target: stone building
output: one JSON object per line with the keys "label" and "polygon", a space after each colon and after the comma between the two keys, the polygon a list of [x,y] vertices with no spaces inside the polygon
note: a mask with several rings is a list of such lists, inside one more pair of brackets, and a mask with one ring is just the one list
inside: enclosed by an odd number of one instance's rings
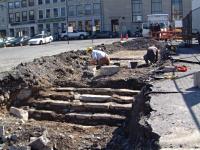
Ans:
{"label": "stone building", "polygon": [[[32,35],[40,33],[43,31],[50,32],[54,35],[57,35],[66,30],[67,26],[73,26],[74,30],[86,31],[91,32],[95,25],[97,31],[110,31],[122,33],[129,31],[133,33],[136,29],[141,27],[142,23],[146,22],[148,14],[169,14],[171,22],[175,20],[182,20],[191,10],[192,5],[192,0],[7,0],[4,4],[8,9],[3,12],[6,17],[6,11],[9,19],[7,27],[7,32],[10,36],[27,35],[34,36]],[[4,2],[0,1],[0,6],[2,2]],[[0,29],[1,31],[1,24]]]}

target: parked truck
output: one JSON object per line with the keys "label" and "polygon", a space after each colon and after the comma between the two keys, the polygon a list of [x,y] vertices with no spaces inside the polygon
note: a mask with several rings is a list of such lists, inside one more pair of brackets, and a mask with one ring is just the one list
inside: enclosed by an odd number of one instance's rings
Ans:
{"label": "parked truck", "polygon": [[167,14],[150,14],[152,15],[147,15],[147,22],[142,24],[142,34],[144,37],[148,37],[151,36],[150,31],[151,33],[151,28],[158,24],[159,24],[160,30],[163,31],[167,30],[168,27],[169,29],[170,24],[169,19],[169,15]]}

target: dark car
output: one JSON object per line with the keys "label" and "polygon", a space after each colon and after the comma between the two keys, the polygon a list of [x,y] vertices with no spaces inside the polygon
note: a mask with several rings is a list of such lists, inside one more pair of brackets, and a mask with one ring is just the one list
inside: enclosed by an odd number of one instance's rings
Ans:
{"label": "dark car", "polygon": [[106,31],[102,31],[100,32],[96,32],[93,37],[96,38],[114,38],[118,36],[116,32]]}
{"label": "dark car", "polygon": [[19,37],[9,41],[10,42],[8,42],[10,46],[19,46],[28,45],[28,40],[29,42],[30,37],[26,36],[22,37]]}

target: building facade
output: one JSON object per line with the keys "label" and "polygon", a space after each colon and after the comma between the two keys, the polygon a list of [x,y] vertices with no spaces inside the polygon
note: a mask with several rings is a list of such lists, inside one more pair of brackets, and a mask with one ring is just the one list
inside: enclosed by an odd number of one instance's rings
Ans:
{"label": "building facade", "polygon": [[142,23],[147,22],[147,15],[152,14],[169,14],[170,18],[170,21],[181,20],[190,12],[191,8],[192,0],[7,0],[6,2],[7,10],[7,14],[9,21],[7,21],[8,25],[7,32],[10,36],[14,36],[27,35],[32,36],[39,33],[43,31],[50,32],[55,35],[67,30],[67,26],[73,26],[73,29],[76,30],[92,32],[94,26],[97,31],[110,31],[122,33],[126,33],[128,31],[133,32],[137,29],[141,27]]}
{"label": "building facade", "polygon": [[200,33],[200,25],[199,21],[200,17],[200,1],[198,0],[192,0],[192,26],[193,32],[198,32],[199,31]]}
{"label": "building facade", "polygon": [[0,1],[0,37],[5,37],[7,34],[8,18],[8,15],[7,17],[8,13],[7,2],[4,0],[5,1]]}

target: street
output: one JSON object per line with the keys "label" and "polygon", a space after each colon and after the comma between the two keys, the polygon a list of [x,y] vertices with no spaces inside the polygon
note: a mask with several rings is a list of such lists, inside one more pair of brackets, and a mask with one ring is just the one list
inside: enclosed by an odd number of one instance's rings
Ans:
{"label": "street", "polygon": [[21,46],[15,47],[0,48],[0,72],[3,72],[11,70],[14,66],[15,67],[22,62],[26,62],[31,61],[36,58],[38,58],[44,56],[49,56],[61,53],[62,52],[73,50],[84,49],[87,47],[97,45],[104,43],[105,44],[109,44],[116,41],[118,41],[121,39],[95,39],[92,44],[92,40],[73,40],[69,41],[69,46],[67,41],[63,41],[53,42],[49,44],[43,45],[27,46],[19,47]]}

